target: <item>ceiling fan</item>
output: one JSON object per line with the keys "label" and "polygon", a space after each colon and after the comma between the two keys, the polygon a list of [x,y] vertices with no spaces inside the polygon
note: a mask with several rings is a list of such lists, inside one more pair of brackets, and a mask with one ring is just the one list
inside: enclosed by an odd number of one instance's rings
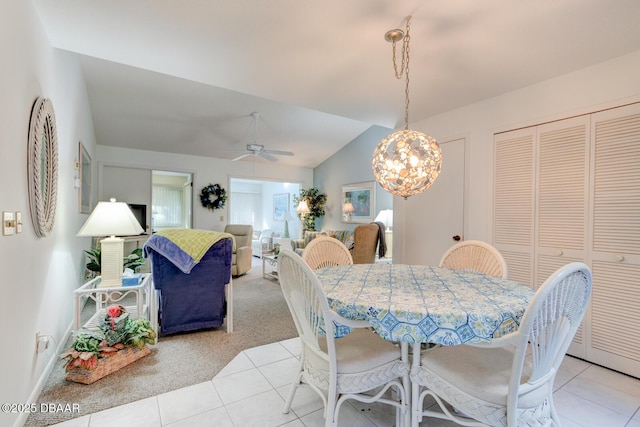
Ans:
{"label": "ceiling fan", "polygon": [[289,151],[271,150],[266,150],[263,145],[256,144],[257,126],[258,120],[260,116],[259,113],[255,113],[250,114],[255,118],[254,140],[254,144],[247,144],[246,147],[248,153],[243,154],[231,160],[236,161],[249,156],[259,156],[265,159],[273,162],[279,160],[272,155],[283,155],[292,156],[295,154]]}

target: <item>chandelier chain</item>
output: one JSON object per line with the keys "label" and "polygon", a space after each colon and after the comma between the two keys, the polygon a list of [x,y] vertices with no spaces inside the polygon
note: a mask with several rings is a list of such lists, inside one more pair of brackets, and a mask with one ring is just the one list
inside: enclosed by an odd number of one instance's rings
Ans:
{"label": "chandelier chain", "polygon": [[404,75],[405,79],[405,130],[408,130],[409,116],[409,80],[410,82],[409,73],[410,38],[410,28],[411,16],[408,16],[406,26],[406,30],[403,39],[401,55],[401,62],[400,67],[398,70],[397,59],[396,41],[393,41],[392,46],[392,52],[394,71],[396,79],[401,79]]}
{"label": "chandelier chain", "polygon": [[405,76],[405,130],[409,129],[408,125],[409,121],[409,84],[410,80],[409,75],[409,58],[410,48],[409,44],[410,38],[409,34],[410,20],[410,16],[407,22],[407,32],[405,36],[406,46],[406,53]]}

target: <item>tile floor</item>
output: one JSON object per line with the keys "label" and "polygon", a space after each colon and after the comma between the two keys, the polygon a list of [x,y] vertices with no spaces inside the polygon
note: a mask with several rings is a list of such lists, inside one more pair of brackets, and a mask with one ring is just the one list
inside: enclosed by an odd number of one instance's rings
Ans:
{"label": "tile floor", "polygon": [[[244,350],[212,380],[61,423],[57,427],[100,427],[111,426],[158,427],[162,426],[181,427],[218,427],[323,426],[322,401],[314,392],[305,387],[298,390],[289,414],[283,414],[281,410],[297,365],[299,345],[298,338]],[[565,427],[640,427],[640,380],[635,379],[571,357],[566,357],[556,379],[554,399],[556,407]],[[386,405],[366,405],[355,402],[342,407],[340,414],[340,425],[353,427],[394,426],[395,412]],[[450,422],[425,418],[421,426],[454,426]]]}

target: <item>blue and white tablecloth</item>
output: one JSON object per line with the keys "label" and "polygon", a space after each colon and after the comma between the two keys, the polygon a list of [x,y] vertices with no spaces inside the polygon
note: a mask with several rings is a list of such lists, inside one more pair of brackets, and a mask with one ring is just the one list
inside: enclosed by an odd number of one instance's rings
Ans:
{"label": "blue and white tablecloth", "polygon": [[478,273],[417,265],[387,264],[357,264],[320,269],[315,272],[321,283],[333,310],[347,318],[368,320],[379,335],[389,341],[412,343],[432,343],[444,345],[454,345],[485,342],[516,330],[529,301],[534,294],[533,290],[524,284]]}

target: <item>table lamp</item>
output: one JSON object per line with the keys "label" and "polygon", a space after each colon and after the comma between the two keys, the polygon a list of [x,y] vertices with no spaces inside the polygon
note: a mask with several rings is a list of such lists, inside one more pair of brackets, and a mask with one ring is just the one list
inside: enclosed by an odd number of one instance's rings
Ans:
{"label": "table lamp", "polygon": [[301,222],[301,235],[304,239],[304,235],[306,214],[310,213],[310,210],[306,200],[301,200],[298,205],[296,209],[296,213],[300,214]]}
{"label": "table lamp", "polygon": [[385,225],[386,231],[390,231],[393,226],[393,210],[391,209],[384,209],[379,212],[374,221],[383,223]]}
{"label": "table lamp", "polygon": [[76,236],[81,237],[88,236],[92,237],[111,236],[101,240],[101,282],[99,287],[121,287],[122,285],[124,239],[115,236],[139,235],[144,231],[126,203],[117,201],[112,197],[109,202],[99,202]]}
{"label": "table lamp", "polygon": [[289,234],[288,221],[293,220],[294,218],[288,210],[286,211],[285,212],[283,217],[284,221],[284,238],[289,238],[290,236]]}
{"label": "table lamp", "polygon": [[352,213],[355,212],[355,208],[351,202],[345,202],[343,206],[343,212],[345,215],[345,220],[350,223]]}

